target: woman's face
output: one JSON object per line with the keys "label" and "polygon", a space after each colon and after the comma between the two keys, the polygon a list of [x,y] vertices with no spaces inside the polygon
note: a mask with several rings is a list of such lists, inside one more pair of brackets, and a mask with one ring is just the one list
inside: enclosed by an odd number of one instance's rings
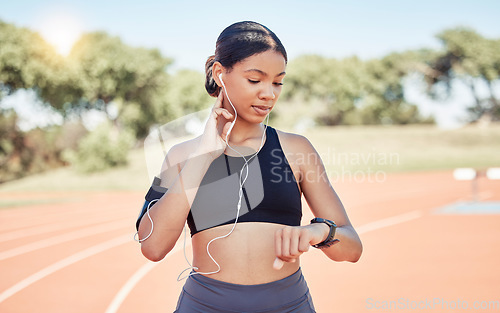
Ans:
{"label": "woman's face", "polygon": [[[281,93],[283,80],[285,73],[286,63],[283,55],[276,51],[268,50],[268,51],[250,56],[242,61],[235,64],[229,72],[223,72],[222,77],[224,83],[227,89],[227,93],[237,111],[238,119],[241,118],[251,123],[260,123],[273,108]],[[224,99],[223,106],[231,112],[234,112],[227,99],[226,94],[224,94]]]}

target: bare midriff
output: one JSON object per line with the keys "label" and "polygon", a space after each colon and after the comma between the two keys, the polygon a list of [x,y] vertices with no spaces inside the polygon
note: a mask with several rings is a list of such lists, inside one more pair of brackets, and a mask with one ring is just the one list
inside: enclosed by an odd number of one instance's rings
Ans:
{"label": "bare midriff", "polygon": [[[230,283],[248,285],[261,284],[279,280],[291,275],[297,271],[300,265],[299,260],[294,263],[285,263],[280,270],[273,269],[273,264],[275,260],[275,232],[286,225],[261,222],[245,222],[237,224],[234,230],[228,237],[216,240],[210,244],[209,249],[210,253],[219,264],[221,268],[218,273],[206,275],[205,276],[218,280]],[[216,227],[199,232],[192,237],[193,253],[193,266],[198,267],[197,272],[215,272],[218,268],[207,253],[207,243],[215,237],[226,235],[231,229],[233,224]]]}

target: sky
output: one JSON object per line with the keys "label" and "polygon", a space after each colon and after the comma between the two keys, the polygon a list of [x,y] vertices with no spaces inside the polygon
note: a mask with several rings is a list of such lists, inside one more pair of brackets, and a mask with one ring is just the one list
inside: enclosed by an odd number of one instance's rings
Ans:
{"label": "sky", "polygon": [[[0,20],[38,31],[63,54],[68,52],[72,44],[84,32],[103,31],[119,37],[129,45],[160,49],[163,55],[175,60],[171,70],[186,68],[203,71],[206,58],[214,52],[216,39],[222,30],[232,23],[243,20],[252,20],[264,24],[276,33],[286,48],[290,60],[302,54],[318,54],[328,57],[341,58],[356,55],[363,59],[380,57],[392,52],[426,47],[438,49],[442,46],[435,37],[440,31],[458,26],[468,26],[488,38],[500,38],[500,1],[473,0],[467,1],[431,0],[407,1],[382,0],[374,1],[339,1],[335,0],[307,1],[285,0],[263,1],[259,0],[247,1],[168,1],[90,0],[84,1],[16,0],[1,4]],[[457,99],[467,98],[467,94],[459,92],[454,98],[454,108],[443,110],[414,93],[424,113],[441,115],[448,119],[463,110],[463,103],[458,110]]]}

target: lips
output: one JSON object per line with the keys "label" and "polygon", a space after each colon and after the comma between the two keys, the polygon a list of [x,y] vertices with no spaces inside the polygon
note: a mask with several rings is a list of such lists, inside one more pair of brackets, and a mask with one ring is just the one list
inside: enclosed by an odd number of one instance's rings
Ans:
{"label": "lips", "polygon": [[253,105],[252,107],[256,112],[257,114],[262,115],[266,115],[270,112],[271,108],[270,106],[265,106]]}

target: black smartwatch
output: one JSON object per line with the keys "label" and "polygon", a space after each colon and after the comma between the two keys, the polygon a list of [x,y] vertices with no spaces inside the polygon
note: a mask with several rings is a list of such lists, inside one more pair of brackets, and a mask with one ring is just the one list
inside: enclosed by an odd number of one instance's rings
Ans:
{"label": "black smartwatch", "polygon": [[311,245],[315,248],[324,249],[322,248],[327,248],[336,243],[340,241],[339,239],[334,239],[336,229],[337,225],[332,221],[327,219],[319,218],[316,217],[311,220],[311,224],[314,223],[324,223],[328,225],[330,229],[328,236],[324,241],[314,245]]}

